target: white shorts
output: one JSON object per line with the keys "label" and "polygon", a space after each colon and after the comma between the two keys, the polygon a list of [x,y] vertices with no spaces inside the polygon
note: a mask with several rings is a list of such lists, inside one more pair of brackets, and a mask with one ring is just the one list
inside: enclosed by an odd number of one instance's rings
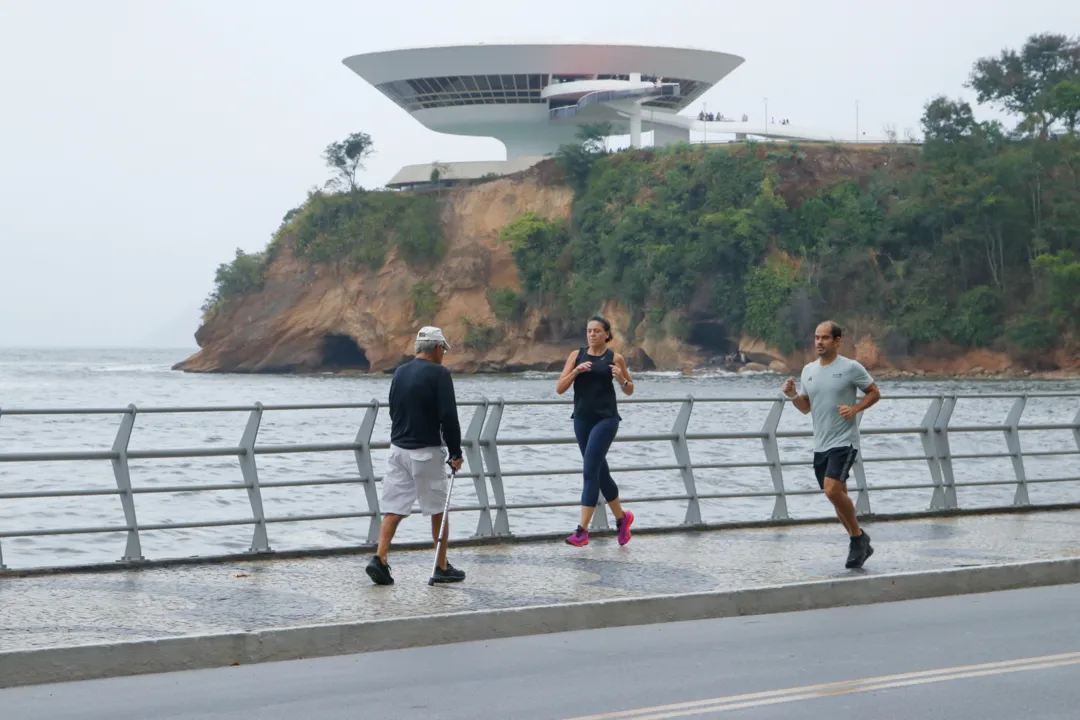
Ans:
{"label": "white shorts", "polygon": [[447,465],[447,451],[442,447],[429,447],[410,450],[391,445],[386,471],[382,483],[381,511],[388,514],[407,515],[411,513],[414,503],[418,501],[422,514],[428,516],[443,512],[448,490]]}

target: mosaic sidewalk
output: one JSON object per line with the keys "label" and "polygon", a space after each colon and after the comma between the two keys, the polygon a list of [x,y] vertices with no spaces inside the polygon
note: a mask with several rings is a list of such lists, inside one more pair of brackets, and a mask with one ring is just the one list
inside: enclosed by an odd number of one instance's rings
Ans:
{"label": "mosaic sidewalk", "polygon": [[427,586],[432,551],[399,551],[389,556],[396,585],[375,587],[363,571],[369,556],[343,556],[166,567],[102,573],[0,578],[0,651],[31,648],[365,620],[663,594],[746,588],[845,577],[1080,556],[1080,510],[865,523],[876,551],[863,570],[844,570],[847,539],[838,524],[637,535],[623,548],[610,536],[596,537],[583,549],[560,542],[528,543],[450,549],[450,560],[469,575],[463,584]]}

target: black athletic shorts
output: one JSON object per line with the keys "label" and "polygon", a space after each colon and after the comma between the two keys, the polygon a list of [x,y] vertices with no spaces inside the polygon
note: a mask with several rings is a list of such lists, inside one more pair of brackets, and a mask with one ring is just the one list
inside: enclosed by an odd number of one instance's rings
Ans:
{"label": "black athletic shorts", "polygon": [[819,487],[823,490],[825,477],[843,482],[847,481],[858,452],[852,445],[843,447],[831,448],[823,452],[815,452],[813,464]]}

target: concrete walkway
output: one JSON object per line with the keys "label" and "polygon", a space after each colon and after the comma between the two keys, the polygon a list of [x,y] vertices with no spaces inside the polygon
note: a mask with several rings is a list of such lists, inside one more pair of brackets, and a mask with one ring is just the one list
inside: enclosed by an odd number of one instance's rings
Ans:
{"label": "concrete walkway", "polygon": [[1080,511],[1057,511],[866,523],[876,551],[863,571],[844,570],[848,542],[838,524],[639,535],[623,548],[611,537],[594,538],[585,549],[554,542],[461,548],[451,547],[451,562],[469,574],[464,584],[429,587],[426,583],[432,560],[432,551],[397,552],[389,557],[397,585],[374,587],[363,570],[369,556],[346,556],[155,568],[120,572],[0,578],[0,651],[372,620],[561,603],[748,588],[841,578],[1076,557],[1080,557]]}

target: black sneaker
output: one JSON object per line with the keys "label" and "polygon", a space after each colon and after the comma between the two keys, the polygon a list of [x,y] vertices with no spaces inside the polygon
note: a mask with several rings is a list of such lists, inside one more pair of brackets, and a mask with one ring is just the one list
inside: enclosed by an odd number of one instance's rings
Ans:
{"label": "black sneaker", "polygon": [[870,543],[870,536],[864,531],[859,535],[850,539],[849,553],[845,567],[849,569],[860,568],[873,553],[873,549]]}
{"label": "black sneaker", "polygon": [[378,556],[374,555],[366,567],[366,572],[375,584],[380,585],[394,585],[394,580],[390,572],[390,565],[382,563]]}
{"label": "black sneaker", "polygon": [[464,581],[466,575],[465,571],[454,568],[448,561],[446,569],[436,568],[433,578],[435,582],[442,583],[452,583]]}

